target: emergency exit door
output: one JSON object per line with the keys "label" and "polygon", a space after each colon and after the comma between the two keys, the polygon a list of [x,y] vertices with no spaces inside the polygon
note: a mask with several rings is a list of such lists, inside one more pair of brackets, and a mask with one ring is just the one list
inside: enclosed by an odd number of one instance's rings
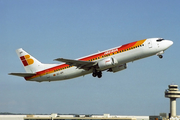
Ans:
{"label": "emergency exit door", "polygon": [[148,47],[151,48],[152,48],[152,41],[150,40],[148,40]]}

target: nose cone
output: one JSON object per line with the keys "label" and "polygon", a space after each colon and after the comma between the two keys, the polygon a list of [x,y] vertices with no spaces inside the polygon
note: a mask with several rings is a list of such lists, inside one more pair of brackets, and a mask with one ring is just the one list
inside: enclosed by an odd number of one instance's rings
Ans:
{"label": "nose cone", "polygon": [[172,46],[173,45],[173,41],[170,41],[169,39],[169,45]]}
{"label": "nose cone", "polygon": [[173,41],[167,40],[167,42],[168,48],[173,45]]}
{"label": "nose cone", "polygon": [[166,43],[164,45],[165,49],[167,49],[171,46],[173,45],[173,41],[169,40],[165,40],[164,42]]}

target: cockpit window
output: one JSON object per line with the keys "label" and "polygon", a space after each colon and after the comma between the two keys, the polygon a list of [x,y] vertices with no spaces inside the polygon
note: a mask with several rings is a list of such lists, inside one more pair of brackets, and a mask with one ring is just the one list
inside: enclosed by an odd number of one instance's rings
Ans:
{"label": "cockpit window", "polygon": [[161,38],[155,41],[160,42],[165,39]]}

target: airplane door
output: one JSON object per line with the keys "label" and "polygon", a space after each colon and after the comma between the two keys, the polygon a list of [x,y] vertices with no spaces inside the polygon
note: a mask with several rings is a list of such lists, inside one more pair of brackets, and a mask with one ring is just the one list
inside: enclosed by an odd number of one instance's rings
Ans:
{"label": "airplane door", "polygon": [[150,40],[148,40],[148,47],[151,48],[152,48],[152,41]]}

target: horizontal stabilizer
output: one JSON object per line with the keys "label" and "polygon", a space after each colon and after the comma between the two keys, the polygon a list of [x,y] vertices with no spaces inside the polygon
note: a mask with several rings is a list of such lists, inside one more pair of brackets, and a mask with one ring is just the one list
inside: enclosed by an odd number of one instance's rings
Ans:
{"label": "horizontal stabilizer", "polygon": [[9,75],[13,75],[23,77],[29,77],[35,75],[37,73],[9,73]]}

